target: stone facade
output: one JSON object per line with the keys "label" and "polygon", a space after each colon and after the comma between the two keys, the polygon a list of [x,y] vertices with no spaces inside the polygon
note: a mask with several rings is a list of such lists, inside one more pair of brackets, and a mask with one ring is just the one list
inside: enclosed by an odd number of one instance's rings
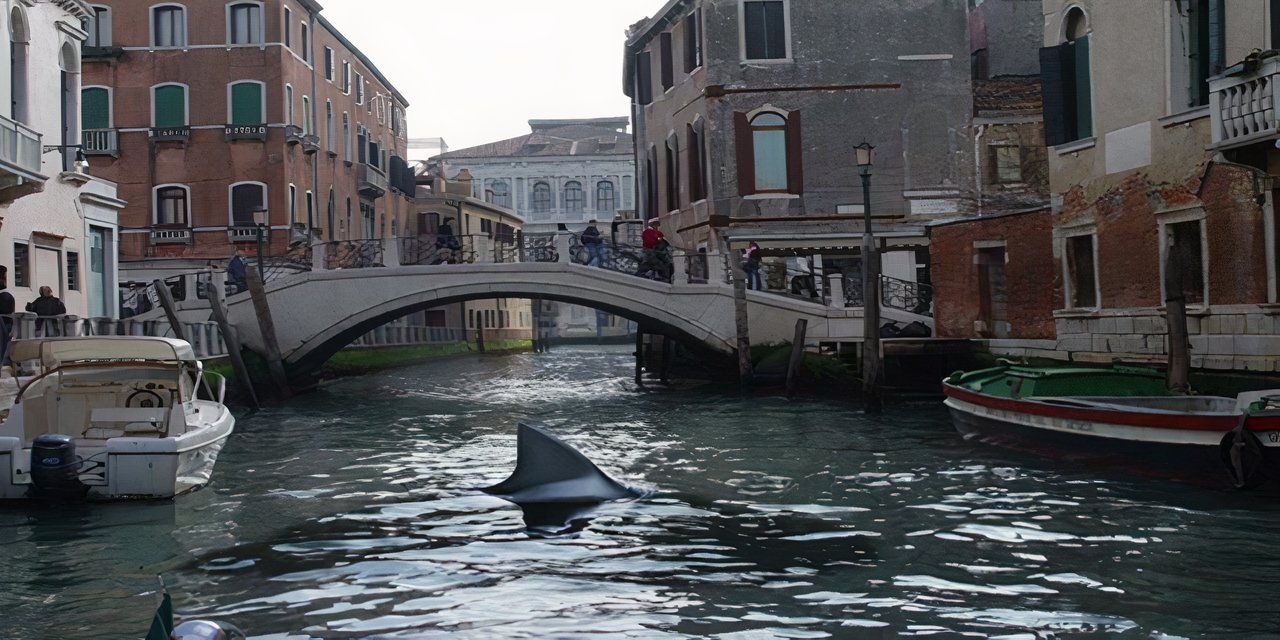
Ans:
{"label": "stone facade", "polygon": [[49,286],[65,303],[68,314],[83,317],[114,317],[118,316],[117,276],[118,212],[126,204],[116,197],[116,185],[87,175],[82,164],[76,161],[76,148],[79,144],[80,116],[77,98],[81,81],[81,23],[89,14],[90,6],[78,1],[30,3],[10,3],[0,18],[9,41],[0,53],[0,104],[12,105],[0,119],[7,142],[0,154],[0,263],[8,268],[8,290],[15,298],[18,312],[38,296],[40,287]]}
{"label": "stone facade", "polygon": [[[282,253],[290,242],[392,236],[405,224],[412,194],[398,189],[410,172],[400,168],[407,153],[406,101],[375,66],[320,14],[320,6],[310,0],[271,0],[255,3],[193,3],[186,7],[133,0],[112,0],[98,3],[98,16],[87,23],[94,44],[85,50],[85,102],[93,102],[94,127],[84,135],[94,175],[117,181],[129,205],[123,213],[122,255],[136,266],[226,258],[237,244],[251,254],[255,248],[251,209],[265,205],[270,217],[269,252]],[[261,203],[244,204],[259,192],[243,189],[237,205],[232,186],[257,185],[265,192]],[[184,205],[186,214],[172,216],[160,209]],[[167,116],[175,99],[185,112]],[[185,205],[173,204],[184,191]],[[239,10],[247,11],[240,30]],[[162,17],[156,11],[179,11]]]}

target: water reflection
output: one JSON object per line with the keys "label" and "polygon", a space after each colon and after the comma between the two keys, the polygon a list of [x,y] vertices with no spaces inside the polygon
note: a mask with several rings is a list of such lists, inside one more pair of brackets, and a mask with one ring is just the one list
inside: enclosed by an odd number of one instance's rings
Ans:
{"label": "water reflection", "polygon": [[[1280,533],[1280,508],[1255,499],[1074,468],[965,444],[933,405],[902,407],[874,420],[843,404],[753,400],[689,390],[634,390],[626,351],[564,350],[547,357],[470,358],[348,381],[246,421],[223,455],[214,487],[172,505],[0,510],[0,600],[11,613],[0,620],[0,637],[140,637],[154,603],[154,574],[165,573],[181,614],[230,620],[263,638],[634,637],[808,638],[813,637],[1031,637],[1091,635],[1192,637],[1271,633],[1275,616],[1259,595],[1280,569],[1271,541]],[[560,529],[531,531],[519,507],[473,490],[503,480],[514,461],[516,420],[543,421],[621,482],[650,491],[643,499],[601,504]]]}

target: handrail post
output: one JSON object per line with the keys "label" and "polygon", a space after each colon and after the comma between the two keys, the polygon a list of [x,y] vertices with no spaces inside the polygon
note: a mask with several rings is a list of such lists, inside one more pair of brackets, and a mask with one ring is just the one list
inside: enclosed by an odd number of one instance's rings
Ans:
{"label": "handrail post", "polygon": [[835,273],[827,277],[827,286],[830,296],[829,306],[839,309],[844,309],[847,304],[844,288],[844,275],[841,273]]}
{"label": "handrail post", "polygon": [[392,237],[383,240],[383,262],[386,267],[397,267],[401,266],[400,251],[400,247],[398,238]]}
{"label": "handrail post", "polygon": [[725,284],[727,281],[727,263],[724,253],[707,253],[707,274],[708,284]]}
{"label": "handrail post", "polygon": [[325,271],[327,268],[327,243],[317,243],[312,246],[312,271]]}
{"label": "handrail post", "polygon": [[689,284],[688,271],[688,263],[691,257],[691,254],[682,253],[677,254],[673,254],[673,275],[672,284]]}
{"label": "handrail post", "polygon": [[571,235],[566,233],[560,233],[555,235],[555,247],[559,263],[564,264],[572,264],[571,245]]}

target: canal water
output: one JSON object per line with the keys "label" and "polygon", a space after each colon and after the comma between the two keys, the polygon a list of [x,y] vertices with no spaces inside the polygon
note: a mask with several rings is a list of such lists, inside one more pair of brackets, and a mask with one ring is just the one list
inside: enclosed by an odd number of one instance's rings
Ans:
{"label": "canal water", "polygon": [[[1054,463],[964,442],[954,433],[944,412],[931,403],[895,407],[882,417],[868,418],[844,401],[751,400],[711,387],[639,389],[632,384],[629,349],[579,348],[541,356],[467,357],[347,380],[242,421],[218,464],[214,486],[171,504],[7,509],[0,512],[0,639],[140,638],[157,603],[155,575],[163,575],[180,615],[230,620],[260,638],[420,638],[717,637],[721,638],[1058,637],[1274,637],[1280,630],[1274,590],[1280,578],[1280,506],[1270,501]],[[504,479],[514,464],[516,421],[526,418],[546,423],[617,477],[648,492],[644,499],[605,505],[560,527],[528,530],[520,509],[472,489]]]}

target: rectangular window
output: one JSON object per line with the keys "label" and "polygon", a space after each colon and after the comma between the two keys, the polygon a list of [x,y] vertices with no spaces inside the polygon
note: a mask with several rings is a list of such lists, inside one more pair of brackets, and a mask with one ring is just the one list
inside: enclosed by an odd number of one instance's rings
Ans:
{"label": "rectangular window", "polygon": [[971,53],[971,67],[973,80],[985,80],[989,78],[989,54],[987,49],[983,48],[975,51]]}
{"label": "rectangular window", "polygon": [[153,25],[153,47],[177,47],[186,46],[186,34],[185,11],[182,7],[168,6],[154,8],[152,13]]}
{"label": "rectangular window", "polygon": [[179,128],[187,125],[186,110],[186,88],[178,85],[168,85],[159,87],[154,90],[154,117],[153,128]]}
{"label": "rectangular window", "polygon": [[229,10],[228,40],[230,44],[261,44],[262,22],[262,7],[256,4],[246,3],[230,5]]}
{"label": "rectangular window", "polygon": [[785,3],[781,0],[749,0],[743,3],[743,35],[746,60],[784,59],[788,57],[785,15]]}
{"label": "rectangular window", "polygon": [[300,44],[302,49],[301,54],[304,61],[309,64],[312,62],[311,51],[311,45],[308,25],[304,23],[300,25]]}
{"label": "rectangular window", "polygon": [[324,67],[325,79],[330,82],[334,81],[335,69],[334,51],[331,48],[326,46],[324,49]]}
{"label": "rectangular window", "polygon": [[699,8],[684,19],[684,73],[690,73],[702,66],[701,10]]}
{"label": "rectangular window", "polygon": [[680,207],[679,187],[678,152],[678,143],[672,138],[667,141],[665,156],[666,180],[666,211],[677,211]]}
{"label": "rectangular window", "polygon": [[310,97],[304,95],[302,98],[302,127],[304,135],[312,135],[312,118]]}
{"label": "rectangular window", "polygon": [[994,172],[994,181],[999,184],[1016,184],[1022,182],[1021,149],[1017,146],[991,146],[991,161]]}
{"label": "rectangular window", "polygon": [[645,51],[637,54],[636,69],[636,89],[635,93],[637,102],[642,105],[647,105],[653,102],[652,90],[651,63],[651,57],[650,52]]}
{"label": "rectangular window", "polygon": [[112,45],[112,29],[110,8],[96,6],[92,8],[92,13],[86,25],[88,36],[85,42],[86,47],[108,47]]}
{"label": "rectangular window", "polygon": [[28,244],[24,243],[15,243],[13,248],[14,260],[13,268],[14,276],[13,281],[15,287],[30,287],[30,248]]}
{"label": "rectangular window", "polygon": [[1090,37],[1085,36],[1055,47],[1042,48],[1040,55],[1046,138],[1048,146],[1056,146],[1093,136]]}
{"label": "rectangular window", "polygon": [[189,222],[189,212],[188,191],[184,188],[177,186],[159,188],[156,193],[156,201],[155,224],[159,226],[187,226]]}
{"label": "rectangular window", "polygon": [[291,223],[297,222],[297,213],[296,200],[297,190],[295,185],[290,184],[288,188],[288,199],[287,208],[288,218]]}
{"label": "rectangular window", "polygon": [[341,85],[343,93],[349,95],[351,88],[351,70],[349,61],[344,60],[342,62]]}
{"label": "rectangular window", "polygon": [[1082,235],[1068,238],[1066,242],[1067,253],[1066,257],[1070,288],[1069,297],[1069,307],[1075,309],[1098,308],[1097,285],[1095,262],[1094,235]]}
{"label": "rectangular window", "polygon": [[356,72],[355,77],[356,99],[357,105],[365,105],[365,83],[362,74]]}
{"label": "rectangular window", "polygon": [[1188,305],[1199,305],[1205,303],[1205,268],[1203,256],[1203,244],[1202,221],[1197,220],[1166,225],[1169,241],[1169,266],[1176,270],[1169,281],[1180,287]]}
{"label": "rectangular window", "polygon": [[292,49],[292,11],[288,8],[283,9],[283,22],[282,26],[283,36],[283,43],[286,48]]}
{"label": "rectangular window", "polygon": [[108,129],[110,125],[110,94],[107,89],[98,87],[83,89],[81,99],[82,121],[82,127],[85,131]]}
{"label": "rectangular window", "polygon": [[68,251],[66,255],[67,264],[66,279],[66,286],[67,290],[74,291],[80,290],[80,279],[79,275],[80,265],[80,257],[78,252]]}
{"label": "rectangular window", "polygon": [[311,191],[307,191],[305,195],[305,212],[306,218],[298,222],[309,224],[307,225],[313,224],[315,207],[314,196]]}
{"label": "rectangular window", "polygon": [[670,32],[665,32],[660,35],[660,50],[661,80],[664,90],[670,90],[674,85],[673,49],[672,36]]}
{"label": "rectangular window", "polygon": [[265,121],[263,110],[263,85],[253,82],[243,82],[232,85],[231,94],[230,125],[262,125]]}

